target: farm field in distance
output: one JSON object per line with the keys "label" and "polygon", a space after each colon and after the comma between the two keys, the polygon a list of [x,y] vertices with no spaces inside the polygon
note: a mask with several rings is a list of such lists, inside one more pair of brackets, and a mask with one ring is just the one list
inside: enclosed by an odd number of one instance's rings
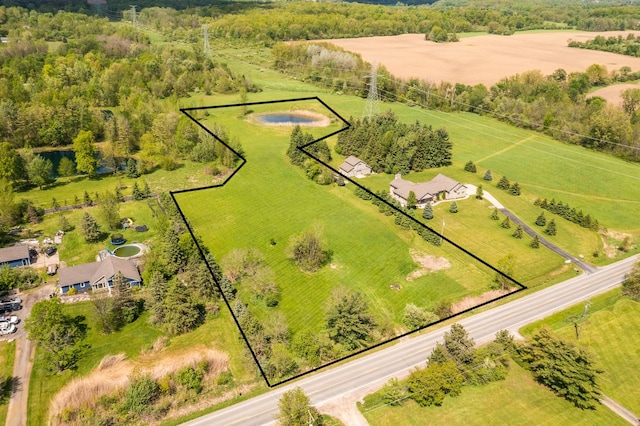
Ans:
{"label": "farm field in distance", "polygon": [[[605,65],[609,69],[618,69],[623,66],[629,66],[633,69],[640,69],[640,58],[626,56],[605,52],[567,47],[568,39],[583,41],[596,37],[599,33],[595,32],[564,31],[556,32],[535,32],[519,32],[507,37],[499,35],[479,35],[471,37],[461,37],[458,43],[437,43],[424,40],[424,34],[406,34],[395,36],[385,36],[323,40],[353,52],[361,54],[363,59],[371,63],[376,61],[397,77],[408,79],[414,77],[434,82],[446,81],[473,85],[481,83],[489,87],[505,77],[532,70],[539,70],[546,75],[553,73],[557,69],[561,68],[569,73],[575,71],[582,72],[593,63]],[[633,33],[637,36],[640,32],[634,31],[613,31],[601,33],[607,37]]]}

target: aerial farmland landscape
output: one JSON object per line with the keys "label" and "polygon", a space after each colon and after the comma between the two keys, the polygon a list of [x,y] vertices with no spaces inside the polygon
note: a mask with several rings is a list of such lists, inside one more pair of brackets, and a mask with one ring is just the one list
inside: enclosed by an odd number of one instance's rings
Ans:
{"label": "aerial farmland landscape", "polygon": [[347,2],[143,2],[134,6],[118,1],[15,1],[0,4],[0,287],[3,311],[0,320],[0,421],[8,425],[223,424],[261,425],[584,424],[638,424],[640,404],[635,395],[639,380],[640,240],[640,6],[621,2],[448,0],[406,5]]}

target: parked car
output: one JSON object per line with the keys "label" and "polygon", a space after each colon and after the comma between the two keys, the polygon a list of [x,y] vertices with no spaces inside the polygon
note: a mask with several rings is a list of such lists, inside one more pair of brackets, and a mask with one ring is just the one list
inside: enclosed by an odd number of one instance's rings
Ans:
{"label": "parked car", "polygon": [[17,327],[15,325],[8,322],[2,322],[4,323],[0,323],[0,335],[6,335],[14,333],[17,331]]}
{"label": "parked car", "polygon": [[20,321],[18,317],[14,315],[10,316],[0,316],[0,323],[7,323],[14,324],[18,324],[19,322]]}

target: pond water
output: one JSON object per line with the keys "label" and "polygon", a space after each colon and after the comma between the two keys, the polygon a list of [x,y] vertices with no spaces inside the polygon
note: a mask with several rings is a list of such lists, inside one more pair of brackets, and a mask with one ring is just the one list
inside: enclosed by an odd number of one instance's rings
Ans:
{"label": "pond water", "polygon": [[112,253],[118,257],[126,258],[137,255],[141,250],[141,248],[135,245],[124,245],[126,246],[119,247],[114,250]]}
{"label": "pond water", "polygon": [[318,121],[318,119],[312,117],[290,113],[271,113],[269,114],[264,114],[257,117],[258,122],[269,124],[283,124],[287,123],[296,124],[309,124]]}
{"label": "pond water", "polygon": [[[53,166],[53,172],[55,178],[59,177],[57,173],[58,171],[59,165],[62,158],[68,158],[75,162],[75,152],[72,150],[57,150],[53,151],[45,151],[36,153],[45,159],[50,160]],[[112,172],[103,164],[101,157],[98,153],[98,168],[96,172],[99,174]]]}

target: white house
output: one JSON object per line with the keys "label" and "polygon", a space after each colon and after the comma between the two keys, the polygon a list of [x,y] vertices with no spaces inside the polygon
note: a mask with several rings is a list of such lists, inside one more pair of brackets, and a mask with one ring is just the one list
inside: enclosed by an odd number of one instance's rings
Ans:
{"label": "white house", "polygon": [[365,176],[371,174],[371,168],[365,162],[354,156],[350,156],[339,166],[339,170],[342,175],[349,177],[360,177]]}
{"label": "white house", "polygon": [[433,203],[439,200],[451,200],[463,198],[467,197],[467,187],[460,183],[440,173],[429,182],[417,183],[402,179],[401,175],[397,174],[394,179],[390,184],[390,195],[403,206],[406,206],[409,193],[413,191],[417,200],[417,207],[422,208],[429,202]]}

